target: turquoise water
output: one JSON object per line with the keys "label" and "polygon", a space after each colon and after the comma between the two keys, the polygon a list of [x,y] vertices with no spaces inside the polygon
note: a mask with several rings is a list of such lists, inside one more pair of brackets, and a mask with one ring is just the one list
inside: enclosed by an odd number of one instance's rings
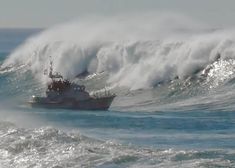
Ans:
{"label": "turquoise water", "polygon": [[[118,95],[108,111],[88,111],[55,109],[31,108],[26,103],[32,94],[43,94],[45,87],[35,76],[33,72],[24,67],[18,68],[15,64],[7,69],[2,67],[0,75],[0,113],[1,117],[0,128],[0,167],[97,167],[101,168],[138,167],[235,167],[235,117],[234,108],[235,96],[233,92],[235,88],[233,74],[216,87],[210,87],[214,81],[198,81],[193,79],[189,82],[177,79],[173,81],[157,85],[151,88],[132,90],[118,87],[110,90]],[[16,48],[23,44],[28,38],[43,30],[15,30],[0,30],[0,60],[1,64],[9,58]],[[99,86],[107,78],[106,73],[102,76],[78,81],[86,84],[90,90]]]}

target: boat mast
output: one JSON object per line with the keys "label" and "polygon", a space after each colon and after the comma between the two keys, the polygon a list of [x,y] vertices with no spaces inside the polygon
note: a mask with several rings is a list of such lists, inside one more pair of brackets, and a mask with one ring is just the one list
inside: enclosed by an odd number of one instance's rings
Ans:
{"label": "boat mast", "polygon": [[50,69],[49,73],[49,77],[52,78],[53,78],[53,62],[51,58],[51,55],[50,58],[50,67],[49,71]]}
{"label": "boat mast", "polygon": [[58,79],[59,78],[63,79],[63,76],[61,75],[57,72],[54,74],[53,73],[53,62],[51,58],[51,55],[50,57],[50,61],[49,74],[49,78],[51,78],[53,80],[57,78]]}

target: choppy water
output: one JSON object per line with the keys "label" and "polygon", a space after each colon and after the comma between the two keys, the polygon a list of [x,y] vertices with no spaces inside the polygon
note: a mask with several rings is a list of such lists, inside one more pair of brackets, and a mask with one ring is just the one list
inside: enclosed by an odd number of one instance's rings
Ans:
{"label": "choppy water", "polygon": [[[0,30],[0,62],[1,66],[0,75],[0,117],[0,165],[5,168],[12,167],[94,167],[103,168],[144,167],[235,167],[235,120],[234,105],[235,99],[234,64],[235,53],[233,47],[235,43],[233,36],[226,36],[233,34],[231,30],[190,32],[186,33],[177,32],[173,39],[156,37],[145,39],[127,31],[124,26],[119,33],[130,34],[127,39],[119,39],[119,36],[106,36],[106,39],[100,37],[104,32],[117,30],[103,22],[104,26],[99,25],[99,31],[88,35],[87,39],[78,40],[73,36],[80,35],[89,30],[84,29],[89,22],[85,22],[81,28],[79,24],[73,24],[47,30],[29,30],[10,29]],[[87,78],[73,80],[77,82],[84,83],[89,91],[102,90],[105,86],[117,95],[109,111],[80,111],[56,109],[52,110],[28,107],[26,102],[32,94],[43,95],[45,90],[45,77],[43,77],[43,71],[48,65],[50,55],[52,55],[55,63],[55,68],[65,76],[72,79],[76,75],[86,70],[91,74]],[[148,29],[144,36],[151,37],[152,29]],[[221,54],[221,58],[216,58],[217,53]]]}

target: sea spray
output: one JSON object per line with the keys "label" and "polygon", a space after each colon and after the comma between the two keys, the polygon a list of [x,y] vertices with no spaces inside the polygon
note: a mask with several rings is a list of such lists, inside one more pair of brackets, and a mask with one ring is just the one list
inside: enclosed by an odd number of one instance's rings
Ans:
{"label": "sea spray", "polygon": [[[235,34],[232,30],[211,30],[207,27],[196,23],[189,19],[178,15],[161,15],[157,17],[152,14],[141,16],[136,17],[135,15],[105,18],[98,17],[94,18],[88,18],[49,29],[35,36],[30,38],[21,46],[12,53],[4,63],[2,67],[25,65],[37,76],[42,75],[44,70],[48,68],[50,55],[52,57],[55,71],[59,72],[66,78],[71,79],[84,72],[95,73],[106,72],[109,76],[107,82],[116,86],[124,86],[133,90],[143,88],[148,88],[177,78],[184,79],[194,75],[216,60],[216,54],[221,53],[221,59],[235,58],[235,53],[234,44]],[[194,27],[198,27],[196,31]]]}
{"label": "sea spray", "polygon": [[[193,26],[190,28],[186,27],[165,33],[154,35],[153,30],[144,32],[152,32],[152,36],[139,36],[131,38],[133,27],[128,32],[130,36],[111,33],[119,38],[111,40],[104,34],[97,34],[96,39],[91,32],[83,35],[87,38],[77,40],[77,34],[81,38],[83,33],[77,30],[83,26],[85,32],[97,24],[86,25],[84,20],[84,25],[68,24],[47,30],[27,40],[26,43],[10,54],[8,59],[0,69],[0,116],[0,168],[23,167],[139,167],[143,168],[148,167],[235,167],[235,138],[234,134],[235,130],[235,93],[234,66],[235,66],[233,50],[234,46],[233,31],[229,30],[204,30],[196,28],[192,31]],[[54,65],[58,71],[72,77],[84,69],[89,72],[85,78],[76,78],[75,82],[86,85],[87,89],[96,91],[105,87],[107,80],[114,86],[126,86],[132,89],[156,85],[156,87],[148,89],[139,89],[131,91],[123,87],[115,87],[116,97],[109,111],[83,111],[56,109],[33,108],[27,107],[27,102],[32,95],[41,95],[45,94],[46,85],[40,84],[38,80],[49,65],[49,55],[54,59]],[[6,39],[7,48],[14,48],[18,39],[22,39],[22,34],[17,32],[12,39]],[[89,42],[89,35],[95,39],[93,44]],[[82,57],[70,53],[83,53]],[[79,67],[74,67],[80,59],[85,63],[79,61]],[[148,25],[159,32],[153,24]],[[69,50],[68,61],[65,53]],[[1,60],[4,61],[6,53]],[[72,29],[66,29],[69,25]],[[146,69],[141,67],[145,65]]]}

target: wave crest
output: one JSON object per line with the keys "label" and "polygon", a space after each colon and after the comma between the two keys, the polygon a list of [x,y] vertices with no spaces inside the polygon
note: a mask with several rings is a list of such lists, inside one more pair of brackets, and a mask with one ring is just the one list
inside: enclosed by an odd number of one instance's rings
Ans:
{"label": "wave crest", "polygon": [[[52,56],[54,63],[54,68],[67,78],[73,78],[84,72],[95,73],[99,73],[104,71],[109,74],[108,82],[116,86],[124,86],[134,90],[136,89],[153,87],[159,83],[170,81],[176,78],[184,79],[191,76],[205,68],[216,60],[217,53],[221,53],[221,59],[235,58],[235,51],[234,32],[230,30],[210,30],[198,24],[194,23],[190,19],[180,16],[161,16],[153,18],[150,14],[148,22],[144,17],[133,17],[126,18],[122,17],[110,18],[97,18],[83,20],[52,28],[41,33],[29,39],[20,47],[12,53],[1,67],[6,67],[13,64],[15,66],[24,64],[29,65],[30,70],[36,74],[43,74],[44,69],[48,69],[49,60],[49,56]],[[179,23],[173,22],[169,27],[169,21],[176,19],[180,22]],[[197,25],[198,30],[192,29]]]}

